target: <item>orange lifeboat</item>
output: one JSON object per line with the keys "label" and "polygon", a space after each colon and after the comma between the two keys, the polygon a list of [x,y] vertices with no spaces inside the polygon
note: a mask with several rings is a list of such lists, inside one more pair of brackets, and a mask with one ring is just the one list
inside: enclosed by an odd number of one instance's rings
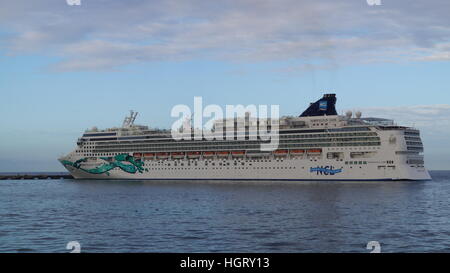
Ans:
{"label": "orange lifeboat", "polygon": [[219,151],[218,153],[217,151],[217,156],[220,157],[228,157],[229,153],[228,151]]}
{"label": "orange lifeboat", "polygon": [[143,154],[144,158],[145,159],[153,159],[154,157],[154,153],[145,153]]}
{"label": "orange lifeboat", "polygon": [[322,149],[309,149],[308,152],[308,154],[318,154],[322,153]]}
{"label": "orange lifeboat", "polygon": [[233,151],[231,152],[233,157],[243,157],[245,153],[245,151]]}
{"label": "orange lifeboat", "polygon": [[137,158],[141,158],[142,157],[142,153],[133,153],[133,157]]}
{"label": "orange lifeboat", "polygon": [[201,152],[188,152],[187,154],[188,158],[199,158],[201,154]]}
{"label": "orange lifeboat", "polygon": [[160,159],[167,159],[169,157],[169,153],[165,152],[159,152],[161,153],[156,153],[156,157]]}
{"label": "orange lifeboat", "polygon": [[215,155],[215,153],[211,151],[206,151],[208,152],[204,152],[203,155],[205,157],[211,157]]}
{"label": "orange lifeboat", "polygon": [[184,158],[185,154],[184,152],[172,152],[171,154],[174,159]]}
{"label": "orange lifeboat", "polygon": [[273,152],[275,156],[286,156],[288,154],[288,150],[276,150]]}

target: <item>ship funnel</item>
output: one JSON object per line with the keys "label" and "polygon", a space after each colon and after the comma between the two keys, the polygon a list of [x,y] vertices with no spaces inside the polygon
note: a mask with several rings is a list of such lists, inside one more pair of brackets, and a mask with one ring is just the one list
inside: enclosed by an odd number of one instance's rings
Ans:
{"label": "ship funnel", "polygon": [[337,112],[335,107],[336,101],[336,95],[334,94],[325,94],[323,97],[314,103],[311,104],[308,109],[303,112],[300,116],[300,117],[321,116],[326,116],[337,115]]}

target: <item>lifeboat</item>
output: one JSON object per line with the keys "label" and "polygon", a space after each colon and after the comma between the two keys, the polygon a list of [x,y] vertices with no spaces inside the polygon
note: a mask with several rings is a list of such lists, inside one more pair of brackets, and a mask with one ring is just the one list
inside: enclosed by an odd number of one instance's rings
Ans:
{"label": "lifeboat", "polygon": [[308,154],[320,154],[322,153],[322,149],[310,149],[306,152],[308,152]]}
{"label": "lifeboat", "polygon": [[214,152],[208,151],[209,152],[204,152],[203,155],[205,157],[212,157],[216,154]]}
{"label": "lifeboat", "polygon": [[185,153],[183,152],[173,152],[171,153],[172,157],[172,158],[177,159],[183,158],[185,157]]}
{"label": "lifeboat", "polygon": [[165,152],[159,152],[161,153],[156,153],[156,157],[159,159],[167,159],[169,157],[169,153]]}
{"label": "lifeboat", "polygon": [[220,157],[228,157],[229,153],[228,151],[219,151],[218,153],[217,151],[217,156]]}
{"label": "lifeboat", "polygon": [[233,157],[243,157],[245,155],[245,151],[233,151],[231,152]]}
{"label": "lifeboat", "polygon": [[280,156],[286,156],[288,154],[288,150],[275,150],[273,153],[274,155],[279,157]]}
{"label": "lifeboat", "polygon": [[144,153],[143,155],[145,159],[153,159],[154,157],[154,153]]}
{"label": "lifeboat", "polygon": [[305,152],[305,150],[299,149],[292,149],[294,150],[290,150],[290,154],[293,155],[303,155]]}
{"label": "lifeboat", "polygon": [[199,158],[201,154],[201,152],[188,152],[187,154],[188,158]]}
{"label": "lifeboat", "polygon": [[141,158],[142,157],[142,153],[133,153],[133,157],[137,158]]}

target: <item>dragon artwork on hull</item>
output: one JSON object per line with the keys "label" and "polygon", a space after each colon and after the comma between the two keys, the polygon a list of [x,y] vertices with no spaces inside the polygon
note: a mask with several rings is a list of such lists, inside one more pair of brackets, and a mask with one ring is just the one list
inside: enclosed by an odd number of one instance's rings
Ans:
{"label": "dragon artwork on hull", "polygon": [[[92,174],[101,174],[105,173],[109,176],[109,171],[118,168],[128,173],[132,173],[133,174],[137,172],[142,173],[149,170],[143,168],[143,163],[140,159],[136,159],[132,156],[128,154],[120,154],[113,157],[101,157],[99,158],[107,162],[97,167],[90,169],[86,169],[81,167],[81,163],[86,162],[88,158],[83,158],[73,162],[66,160],[62,160],[61,163],[66,166],[70,166]],[[125,164],[124,162],[132,163],[130,164]]]}

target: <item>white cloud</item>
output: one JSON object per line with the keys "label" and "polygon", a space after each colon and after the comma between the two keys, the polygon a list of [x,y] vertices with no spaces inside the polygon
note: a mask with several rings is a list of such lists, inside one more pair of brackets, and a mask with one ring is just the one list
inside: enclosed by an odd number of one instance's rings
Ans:
{"label": "white cloud", "polygon": [[64,58],[55,68],[61,70],[110,69],[134,63],[173,59],[189,59],[199,57],[219,60],[253,62],[258,61],[297,61],[302,65],[319,60],[325,63],[325,67],[352,63],[396,61],[424,61],[449,60],[450,18],[447,14],[450,9],[450,2],[446,0],[435,0],[415,2],[405,0],[383,1],[383,6],[368,6],[365,0],[330,1],[324,0],[309,1],[303,0],[220,0],[214,1],[188,0],[182,1],[164,0],[100,0],[82,1],[82,6],[68,6],[64,0],[42,0],[38,1],[17,0],[4,2],[0,11],[0,28],[11,33],[6,40],[8,54],[21,54],[25,52],[42,52]]}
{"label": "white cloud", "polygon": [[378,117],[392,119],[399,125],[408,126],[419,128],[426,137],[446,139],[450,136],[450,105],[446,104],[439,105],[403,106],[393,107],[374,107],[359,109],[365,117]]}

